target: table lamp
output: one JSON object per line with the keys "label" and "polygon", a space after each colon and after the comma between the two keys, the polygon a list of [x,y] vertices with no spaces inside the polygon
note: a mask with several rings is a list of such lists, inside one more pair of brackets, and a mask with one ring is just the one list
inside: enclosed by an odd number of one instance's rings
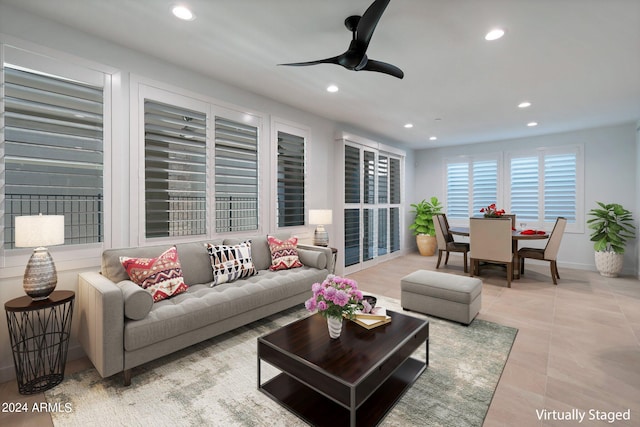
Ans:
{"label": "table lamp", "polygon": [[57,286],[57,274],[54,262],[46,247],[64,243],[64,215],[41,215],[15,217],[15,247],[35,247],[27,264],[24,275],[23,286],[26,294],[34,300],[45,300]]}
{"label": "table lamp", "polygon": [[328,246],[329,240],[328,233],[323,226],[332,224],[332,210],[313,210],[309,209],[309,223],[313,225],[317,225],[314,233],[314,237],[313,244],[317,246]]}

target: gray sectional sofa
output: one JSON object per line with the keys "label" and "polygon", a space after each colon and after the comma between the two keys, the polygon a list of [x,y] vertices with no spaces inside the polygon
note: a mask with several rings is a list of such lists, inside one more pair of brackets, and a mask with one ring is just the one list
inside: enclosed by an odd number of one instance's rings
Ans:
{"label": "gray sectional sofa", "polygon": [[[148,258],[156,257],[166,250],[170,245],[105,250],[102,256],[102,272],[84,272],[79,275],[77,313],[80,319],[79,339],[87,355],[101,376],[107,377],[123,371],[125,385],[130,385],[132,368],[280,311],[303,303],[311,296],[311,284],[323,281],[333,269],[331,249],[307,245],[298,245],[298,255],[303,267],[276,271],[269,270],[271,255],[266,236],[256,236],[247,238],[176,244],[187,291],[154,304],[148,292],[129,280],[127,273],[120,263],[120,256]],[[251,239],[251,255],[258,275],[210,287],[214,280],[211,262],[204,243],[231,245]]]}

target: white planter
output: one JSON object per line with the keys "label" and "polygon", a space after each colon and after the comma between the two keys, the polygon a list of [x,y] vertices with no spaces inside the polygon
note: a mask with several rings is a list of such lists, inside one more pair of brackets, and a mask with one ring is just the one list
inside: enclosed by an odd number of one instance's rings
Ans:
{"label": "white planter", "polygon": [[622,270],[624,255],[613,252],[601,251],[596,251],[595,254],[595,261],[596,267],[602,276],[609,277],[618,277],[618,275]]}

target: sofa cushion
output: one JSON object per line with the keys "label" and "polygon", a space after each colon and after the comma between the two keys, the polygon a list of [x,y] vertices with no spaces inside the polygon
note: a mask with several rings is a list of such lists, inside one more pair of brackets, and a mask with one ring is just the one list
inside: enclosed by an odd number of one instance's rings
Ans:
{"label": "sofa cushion", "polygon": [[225,238],[223,242],[224,245],[236,245],[248,240],[251,240],[251,256],[256,270],[267,270],[271,264],[271,256],[266,235],[259,236],[253,236],[242,239],[236,238]]}
{"label": "sofa cushion", "polygon": [[176,248],[177,247],[173,246],[156,258],[131,258],[124,256],[120,257],[120,261],[132,281],[151,293],[154,302],[160,301],[187,290],[187,286],[184,282],[182,271]]}
{"label": "sofa cushion", "polygon": [[216,245],[206,244],[207,250],[210,256],[214,279],[212,286],[234,281],[241,278],[245,278],[257,274],[251,255],[251,241],[246,241],[235,245]]}
{"label": "sofa cushion", "polygon": [[[184,243],[176,245],[182,266],[185,283],[190,286],[197,284],[205,284],[210,283],[214,280],[213,273],[211,266],[211,259],[203,242],[194,242],[190,243]],[[213,244],[222,244],[222,239],[206,242]]]}
{"label": "sofa cushion", "polygon": [[311,296],[311,284],[324,280],[328,271],[311,268],[305,267],[274,272],[267,270],[245,279],[212,287],[205,285],[190,286],[188,291],[177,296],[154,304],[152,310],[144,319],[125,321],[124,346],[126,351],[133,351],[175,337],[189,333],[217,322],[224,322],[229,319],[277,302],[300,296],[300,307],[303,307],[303,301]]}
{"label": "sofa cushion", "polygon": [[302,264],[299,260],[297,249],[298,238],[294,236],[283,240],[273,236],[268,236],[267,240],[268,240],[272,261],[272,265],[268,268],[273,271],[301,267]]}
{"label": "sofa cushion", "polygon": [[317,251],[311,250],[298,247],[297,249],[300,262],[305,266],[313,267],[321,270],[327,268],[327,258],[324,252]]}
{"label": "sofa cushion", "polygon": [[[209,283],[213,281],[213,272],[211,268],[210,258],[204,245],[205,242],[194,242],[192,243],[183,243],[175,245],[181,262],[183,275],[185,284],[189,286],[196,284]],[[101,271],[102,275],[116,283],[125,280],[129,280],[129,276],[120,262],[120,256],[132,257],[145,257],[147,258],[156,257],[163,253],[168,248],[167,244],[141,247],[108,249],[103,251]],[[222,238],[207,242],[213,244],[222,244]]]}
{"label": "sofa cushion", "polygon": [[128,319],[137,320],[143,319],[152,309],[154,301],[152,295],[135,283],[129,280],[124,280],[117,284],[120,288],[123,294],[124,304],[124,314]]}

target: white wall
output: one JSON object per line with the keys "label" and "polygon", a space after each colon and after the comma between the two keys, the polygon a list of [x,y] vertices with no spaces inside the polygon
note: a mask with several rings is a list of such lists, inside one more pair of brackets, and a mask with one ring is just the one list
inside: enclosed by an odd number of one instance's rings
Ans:
{"label": "white wall", "polygon": [[[295,123],[310,129],[310,139],[307,149],[308,177],[323,177],[323,179],[308,179],[307,204],[309,208],[332,208],[335,183],[333,171],[336,134],[342,131],[367,134],[366,130],[352,128],[255,94],[137,52],[0,4],[0,41],[12,44],[69,61],[85,64],[87,60],[110,68],[114,73],[113,97],[112,158],[111,182],[104,184],[113,191],[112,220],[108,238],[112,247],[129,246],[130,238],[130,202],[130,153],[137,148],[136,141],[130,141],[129,116],[129,99],[131,76],[149,79],[236,106],[263,114],[264,118],[260,150],[270,152],[269,143],[271,118],[275,118]],[[100,261],[96,259],[80,262],[58,262],[58,289],[77,290],[77,274],[82,271],[99,269]],[[261,165],[261,198],[268,203],[262,204],[261,233],[271,232],[275,221],[268,208],[275,176],[272,165]],[[0,269],[0,303],[25,294],[22,288],[22,268]],[[15,377],[5,316],[0,316],[0,382]],[[78,318],[74,318],[69,360],[84,354],[75,339]],[[305,241],[310,241],[313,229],[309,227],[295,232]],[[399,142],[370,134],[366,136],[388,145],[399,146]],[[342,231],[328,225],[330,235]],[[409,178],[413,176],[412,169],[407,171]],[[23,261],[26,266],[28,253]]]}
{"label": "white wall", "polygon": [[[640,218],[640,211],[638,195],[637,171],[640,165],[637,152],[639,144],[636,143],[636,123],[629,123],[616,126],[596,128],[564,133],[533,137],[443,148],[421,150],[416,152],[416,188],[424,188],[415,196],[416,201],[434,194],[444,200],[446,189],[445,180],[444,159],[452,156],[502,152],[517,150],[580,144],[584,144],[585,162],[585,180],[584,184],[585,200],[585,212],[597,206],[594,202],[618,203],[633,211],[636,224]],[[559,266],[595,270],[593,247],[589,239],[589,230],[585,227],[585,233],[565,233],[558,257]],[[630,242],[625,253],[623,274],[634,274],[638,271],[637,240]],[[417,183],[429,183],[420,187]]]}
{"label": "white wall", "polygon": [[[640,192],[640,119],[636,124],[636,192]],[[635,249],[635,253],[637,260],[637,266],[638,266],[636,270],[638,278],[640,279],[640,245],[636,245]],[[636,219],[636,226],[638,226],[638,222],[640,219],[640,195],[636,194],[637,199],[635,207]],[[640,228],[636,228],[636,234],[640,236]]]}

